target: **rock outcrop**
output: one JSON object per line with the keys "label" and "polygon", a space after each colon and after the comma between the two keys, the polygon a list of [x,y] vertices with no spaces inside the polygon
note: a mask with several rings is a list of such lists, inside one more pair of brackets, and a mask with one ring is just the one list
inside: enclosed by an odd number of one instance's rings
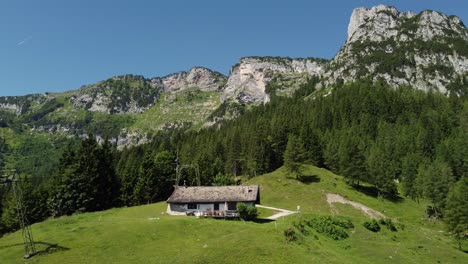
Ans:
{"label": "rock outcrop", "polygon": [[276,77],[276,81],[283,78],[295,78],[303,79],[309,76],[321,76],[325,71],[326,61],[322,59],[307,58],[305,59],[296,59],[276,57],[247,57],[241,59],[239,64],[232,67],[227,83],[221,98],[222,101],[233,101],[243,103],[261,103],[269,101],[269,97],[265,90],[267,85]]}
{"label": "rock outcrop", "polygon": [[177,73],[171,74],[161,78],[156,77],[151,79],[151,82],[157,86],[161,85],[164,91],[175,92],[185,88],[196,87],[203,91],[217,91],[221,89],[225,83],[227,79],[227,77],[218,72],[213,71],[209,69],[202,67],[193,67],[190,71],[186,72],[182,71]]}

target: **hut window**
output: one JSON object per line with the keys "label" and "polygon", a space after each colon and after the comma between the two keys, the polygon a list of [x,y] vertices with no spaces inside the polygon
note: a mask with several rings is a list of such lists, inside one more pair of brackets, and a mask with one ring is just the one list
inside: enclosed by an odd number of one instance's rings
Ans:
{"label": "hut window", "polygon": [[189,203],[187,208],[190,209],[197,209],[197,204],[193,203]]}

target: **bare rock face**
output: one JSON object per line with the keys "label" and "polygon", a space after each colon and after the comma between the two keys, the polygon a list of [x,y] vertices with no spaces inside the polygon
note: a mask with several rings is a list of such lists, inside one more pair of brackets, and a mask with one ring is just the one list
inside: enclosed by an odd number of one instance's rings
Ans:
{"label": "bare rock face", "polygon": [[[374,41],[381,41],[391,36],[395,36],[398,32],[397,27],[401,18],[414,16],[414,13],[400,13],[393,7],[389,7],[382,5],[381,5],[368,9],[363,7],[354,9],[353,13],[352,13],[348,27],[348,34],[347,43],[364,40],[362,39],[370,38]],[[368,34],[370,29],[373,34]]]}
{"label": "bare rock face", "polygon": [[154,79],[159,79],[163,87],[164,91],[168,91],[173,92],[186,88],[193,87],[197,87],[204,91],[216,91],[220,89],[225,83],[227,78],[220,73],[201,67],[194,67],[188,72],[182,72],[171,74],[161,78],[154,78],[150,81],[158,83],[159,81]]}
{"label": "bare rock face", "polygon": [[329,71],[325,75],[327,80],[325,85],[331,85],[339,80],[346,82],[368,77],[374,80],[383,80],[391,86],[395,87],[403,85],[411,86],[423,90],[435,90],[444,93],[448,92],[447,87],[455,80],[465,78],[468,73],[468,31],[458,17],[445,15],[434,11],[424,11],[419,14],[399,12],[396,8],[380,5],[372,8],[357,8],[353,11],[348,28],[348,37],[345,44],[330,63]]}
{"label": "bare rock face", "polygon": [[265,90],[267,85],[276,77],[283,75],[289,75],[289,77],[294,75],[313,76],[319,76],[325,72],[326,61],[319,59],[297,59],[273,57],[248,57],[241,59],[240,63],[232,67],[227,83],[221,98],[222,101],[233,101],[243,103],[263,103],[269,101],[269,97]]}

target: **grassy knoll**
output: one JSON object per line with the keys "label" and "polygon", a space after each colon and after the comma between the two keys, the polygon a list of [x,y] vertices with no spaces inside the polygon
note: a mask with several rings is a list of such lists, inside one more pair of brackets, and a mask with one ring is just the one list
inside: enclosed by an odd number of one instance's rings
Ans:
{"label": "grassy knoll", "polygon": [[[38,243],[39,254],[26,261],[21,258],[23,249],[19,232],[0,237],[0,263],[220,263],[439,263],[466,263],[468,259],[466,254],[456,249],[456,243],[444,231],[443,225],[439,223],[431,223],[423,220],[424,203],[419,204],[407,199],[395,202],[380,199],[358,192],[344,183],[341,177],[324,170],[309,166],[305,172],[305,182],[300,182],[285,175],[283,169],[251,179],[248,183],[261,184],[261,202],[265,205],[295,210],[297,205],[301,205],[301,213],[282,218],[274,222],[261,221],[249,222],[169,216],[164,213],[166,208],[165,202],[136,207],[114,209],[102,212],[81,214],[49,220],[33,225],[34,238]],[[329,215],[335,213],[353,221],[354,227],[349,230],[349,237],[343,240],[336,241],[311,229],[308,235],[299,234],[299,239],[294,242],[286,242],[283,231],[302,219],[307,219],[319,215]],[[364,228],[363,223],[369,218],[360,211],[348,205],[334,203],[332,211],[326,200],[326,193],[335,193],[354,201],[364,204],[383,213],[395,221],[398,231],[393,232],[382,226],[382,231],[374,233]],[[264,218],[275,212],[270,210],[260,209],[260,217]]]}

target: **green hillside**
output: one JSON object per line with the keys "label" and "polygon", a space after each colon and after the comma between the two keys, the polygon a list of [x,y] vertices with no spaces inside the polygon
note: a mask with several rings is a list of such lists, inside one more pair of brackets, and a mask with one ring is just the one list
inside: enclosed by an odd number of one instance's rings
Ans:
{"label": "green hillside", "polygon": [[200,128],[203,123],[206,119],[214,110],[220,106],[219,93],[217,92],[203,91],[196,87],[191,87],[181,91],[175,92],[164,92],[159,99],[155,106],[137,116],[137,120],[130,128],[146,132],[158,130],[167,127],[178,125],[189,124],[195,128]]}
{"label": "green hillside", "polygon": [[[396,263],[467,263],[468,256],[457,248],[457,243],[446,233],[443,225],[439,222],[426,221],[423,214],[425,202],[417,203],[411,200],[390,201],[372,197],[357,191],[347,185],[342,178],[326,170],[308,166],[304,172],[303,182],[287,176],[283,169],[251,179],[247,182],[261,186],[261,204],[294,210],[301,205],[301,212],[272,222],[261,219],[255,222],[229,221],[165,215],[166,202],[135,207],[114,209],[102,212],[88,213],[48,220],[32,226],[39,253],[25,263]],[[341,241],[334,240],[308,227],[309,235],[303,235],[296,229],[298,241],[287,242],[283,233],[286,228],[295,226],[302,220],[334,213],[352,221],[354,228],[348,230],[349,237]],[[327,193],[338,194],[349,200],[360,203],[380,212],[393,220],[398,231],[392,232],[383,226],[380,232],[374,233],[364,228],[363,223],[369,219],[363,212],[348,205],[334,203],[332,208],[327,202]],[[0,263],[24,263],[20,232],[0,237]],[[274,213],[263,209],[259,218],[264,218]]]}

